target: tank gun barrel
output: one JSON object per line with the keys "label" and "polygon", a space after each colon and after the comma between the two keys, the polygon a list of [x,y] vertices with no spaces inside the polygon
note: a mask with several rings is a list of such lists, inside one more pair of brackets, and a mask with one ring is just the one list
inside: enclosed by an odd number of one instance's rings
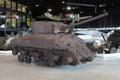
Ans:
{"label": "tank gun barrel", "polygon": [[93,21],[98,19],[109,15],[107,11],[106,13],[101,14],[92,18],[85,20],[79,22],[72,25],[69,26],[77,26],[88,23],[89,22]]}
{"label": "tank gun barrel", "polygon": [[86,20],[84,20],[74,24],[69,25],[65,28],[69,28],[68,34],[72,33],[75,26],[77,26],[88,23],[89,22],[93,21],[98,19],[109,15],[107,12],[99,15]]}
{"label": "tank gun barrel", "polygon": [[108,12],[104,13],[99,15],[86,20],[81,21],[77,23],[70,25],[67,26],[69,27],[73,27],[77,26],[88,23],[89,22],[93,21],[98,19],[109,15]]}

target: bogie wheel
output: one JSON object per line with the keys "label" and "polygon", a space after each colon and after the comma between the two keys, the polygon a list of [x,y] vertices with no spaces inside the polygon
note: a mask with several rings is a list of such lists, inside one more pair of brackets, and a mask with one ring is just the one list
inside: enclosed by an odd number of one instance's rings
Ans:
{"label": "bogie wheel", "polygon": [[56,62],[52,60],[46,60],[46,62],[47,66],[48,66],[52,67],[56,65]]}
{"label": "bogie wheel", "polygon": [[17,47],[14,47],[12,50],[12,54],[15,55],[19,54],[18,53],[18,51]]}
{"label": "bogie wheel", "polygon": [[18,60],[19,62],[23,62],[24,60],[24,56],[21,54],[18,55]]}
{"label": "bogie wheel", "polygon": [[55,66],[55,63],[53,62],[48,62],[50,61],[46,62],[47,66],[51,66],[49,67]]}
{"label": "bogie wheel", "polygon": [[31,57],[32,56],[26,55],[24,57],[24,61],[27,63],[31,63],[31,59],[32,61]]}

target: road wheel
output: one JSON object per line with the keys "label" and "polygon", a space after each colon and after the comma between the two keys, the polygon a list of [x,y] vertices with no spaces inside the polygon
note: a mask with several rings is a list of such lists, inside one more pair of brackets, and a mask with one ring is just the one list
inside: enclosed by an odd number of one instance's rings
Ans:
{"label": "road wheel", "polygon": [[51,66],[49,67],[55,66],[55,61],[51,61],[47,60],[46,62],[47,66]]}
{"label": "road wheel", "polygon": [[31,63],[31,56],[27,55],[24,56],[24,61],[27,63]]}

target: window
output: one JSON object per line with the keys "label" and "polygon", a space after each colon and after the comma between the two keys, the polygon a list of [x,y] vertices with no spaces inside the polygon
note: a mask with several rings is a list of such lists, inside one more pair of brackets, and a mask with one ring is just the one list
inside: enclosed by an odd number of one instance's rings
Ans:
{"label": "window", "polygon": [[16,3],[14,2],[12,2],[12,10],[16,10]]}
{"label": "window", "polygon": [[21,4],[18,4],[18,11],[19,11],[23,10],[21,8]]}
{"label": "window", "polygon": [[11,1],[7,0],[6,1],[6,8],[10,8],[11,6]]}
{"label": "window", "polygon": [[23,5],[22,8],[22,12],[26,12],[26,6]]}
{"label": "window", "polygon": [[0,0],[0,7],[4,7],[4,0]]}

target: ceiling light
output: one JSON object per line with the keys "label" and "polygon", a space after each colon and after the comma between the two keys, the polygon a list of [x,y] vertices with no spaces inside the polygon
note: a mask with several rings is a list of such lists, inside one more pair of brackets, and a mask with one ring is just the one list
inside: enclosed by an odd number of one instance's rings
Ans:
{"label": "ceiling light", "polygon": [[47,10],[51,12],[53,10],[50,8]]}
{"label": "ceiling light", "polygon": [[100,4],[99,7],[105,7],[107,5],[105,4]]}
{"label": "ceiling light", "polygon": [[34,6],[38,7],[40,5],[37,4]]}
{"label": "ceiling light", "polygon": [[33,12],[29,11],[29,15],[30,14]]}
{"label": "ceiling light", "polygon": [[71,10],[71,7],[69,6],[68,5],[67,10]]}
{"label": "ceiling light", "polygon": [[82,14],[83,14],[83,11],[79,12]]}
{"label": "ceiling light", "polygon": [[62,1],[63,5],[65,2],[66,1]]}
{"label": "ceiling light", "polygon": [[103,10],[103,12],[106,12],[106,10]]}

